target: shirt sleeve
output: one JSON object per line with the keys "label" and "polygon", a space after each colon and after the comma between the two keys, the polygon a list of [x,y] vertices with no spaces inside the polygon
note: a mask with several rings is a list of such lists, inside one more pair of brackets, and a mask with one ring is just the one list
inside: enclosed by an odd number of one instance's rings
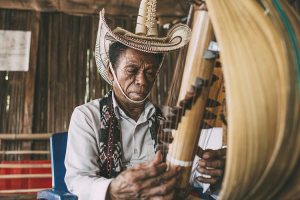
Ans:
{"label": "shirt sleeve", "polygon": [[66,170],[65,181],[68,188],[70,192],[78,196],[78,200],[104,200],[110,183],[112,179],[107,179],[103,177],[99,176],[100,169],[98,163],[98,152],[96,136],[97,132],[92,122],[84,112],[77,107],[74,111],[71,118],[68,134],[68,138],[67,145],[65,161]]}

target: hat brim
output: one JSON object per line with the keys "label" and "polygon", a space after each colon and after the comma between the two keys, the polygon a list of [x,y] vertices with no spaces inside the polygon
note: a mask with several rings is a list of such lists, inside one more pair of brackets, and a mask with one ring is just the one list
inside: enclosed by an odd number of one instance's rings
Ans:
{"label": "hat brim", "polygon": [[131,48],[141,51],[149,53],[164,53],[178,49],[182,47],[188,43],[190,39],[191,35],[191,29],[186,25],[182,24],[178,24],[173,27],[168,31],[167,36],[162,38],[154,37],[149,37],[137,35],[118,27],[113,31],[109,28],[105,20],[104,15],[104,8],[99,14],[99,23],[96,42],[95,51],[95,57],[98,70],[102,77],[110,84],[112,84],[108,76],[108,71],[110,62],[109,59],[109,53],[108,53],[110,45],[115,42],[119,42]]}

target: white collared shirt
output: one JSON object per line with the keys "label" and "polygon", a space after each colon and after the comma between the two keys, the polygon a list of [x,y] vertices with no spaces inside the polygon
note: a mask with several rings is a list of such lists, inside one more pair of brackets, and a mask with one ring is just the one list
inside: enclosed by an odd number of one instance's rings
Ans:
{"label": "white collared shirt", "polygon": [[149,128],[149,120],[151,116],[155,113],[155,108],[153,104],[149,101],[145,104],[145,108],[137,121],[134,120],[128,116],[126,114],[119,106],[113,94],[112,97],[113,101],[114,111],[119,123],[121,128],[122,152],[122,158],[123,166],[126,168],[133,166],[137,164],[152,160],[155,154],[154,144],[154,140],[152,140],[151,135]]}

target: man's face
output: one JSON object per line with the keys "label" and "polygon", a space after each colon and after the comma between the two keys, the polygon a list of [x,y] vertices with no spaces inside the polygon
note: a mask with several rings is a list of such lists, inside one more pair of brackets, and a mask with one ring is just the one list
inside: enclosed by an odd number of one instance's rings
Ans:
{"label": "man's face", "polygon": [[[151,54],[142,52],[129,48],[128,48],[120,54],[117,62],[115,68],[115,72],[121,87],[127,96],[131,99],[137,101],[143,100],[147,95],[151,89],[154,81],[155,80],[155,76],[159,66],[159,60],[155,54]],[[120,92],[118,87],[114,81],[113,88],[117,96]]]}

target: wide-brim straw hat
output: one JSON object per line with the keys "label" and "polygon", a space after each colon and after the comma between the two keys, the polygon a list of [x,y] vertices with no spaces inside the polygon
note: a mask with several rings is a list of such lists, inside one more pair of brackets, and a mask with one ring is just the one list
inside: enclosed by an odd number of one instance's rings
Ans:
{"label": "wide-brim straw hat", "polygon": [[[136,33],[133,33],[118,27],[112,31],[107,24],[104,17],[104,8],[99,14],[99,24],[96,42],[95,51],[95,57],[98,70],[103,78],[110,84],[113,84],[108,77],[108,72],[110,63],[109,56],[109,49],[111,44],[115,42],[119,42],[129,47],[143,52],[152,53],[164,53],[178,49],[182,47],[188,43],[191,35],[191,29],[186,25],[182,24],[178,24],[174,26],[170,29],[165,37],[157,37],[157,26],[155,18],[155,14],[145,14],[152,17],[152,21],[148,19],[143,18],[141,12],[146,12],[142,5],[143,3],[150,4],[146,0],[142,0],[138,18],[137,21]],[[156,8],[154,8],[154,13],[155,13]],[[155,5],[156,7],[156,1],[154,1]]]}

